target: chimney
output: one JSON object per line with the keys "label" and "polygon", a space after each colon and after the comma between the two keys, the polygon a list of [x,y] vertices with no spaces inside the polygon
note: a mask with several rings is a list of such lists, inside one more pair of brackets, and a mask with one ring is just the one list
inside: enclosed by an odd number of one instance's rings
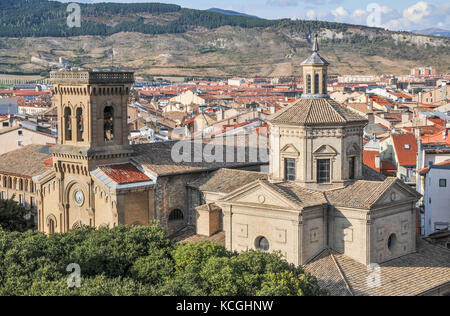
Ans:
{"label": "chimney", "polygon": [[448,82],[444,81],[442,83],[442,99],[443,101],[447,99],[447,83]]}
{"label": "chimney", "polygon": [[275,106],[271,106],[270,109],[270,113],[273,114],[276,112],[276,107]]}

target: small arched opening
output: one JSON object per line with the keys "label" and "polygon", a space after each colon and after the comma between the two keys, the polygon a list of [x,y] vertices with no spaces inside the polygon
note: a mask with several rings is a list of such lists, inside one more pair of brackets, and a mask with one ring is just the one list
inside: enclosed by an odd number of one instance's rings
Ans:
{"label": "small arched opening", "polygon": [[109,106],[106,106],[104,110],[104,136],[105,142],[110,142],[114,140],[114,111],[113,107]]}
{"label": "small arched opening", "polygon": [[63,138],[67,141],[71,141],[72,139],[72,129],[71,114],[72,116],[71,109],[68,107],[67,106],[64,110],[64,120],[65,134],[65,138]]}
{"label": "small arched opening", "polygon": [[311,76],[309,73],[307,76],[307,93],[310,94],[311,94]]}
{"label": "small arched opening", "polygon": [[179,209],[174,209],[169,215],[169,222],[178,221],[180,221],[184,219],[184,215],[182,211]]}
{"label": "small arched opening", "polygon": [[79,142],[83,142],[84,140],[83,136],[84,132],[84,125],[83,114],[83,110],[82,108],[78,108],[76,112],[77,131],[77,141]]}
{"label": "small arched opening", "polygon": [[314,93],[315,94],[319,94],[319,75],[317,72],[315,75]]}

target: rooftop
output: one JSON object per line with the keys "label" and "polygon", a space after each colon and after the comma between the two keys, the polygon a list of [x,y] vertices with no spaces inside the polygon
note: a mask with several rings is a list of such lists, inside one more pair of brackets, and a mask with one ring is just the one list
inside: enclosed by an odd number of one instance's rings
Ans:
{"label": "rooftop", "polygon": [[392,138],[399,165],[402,166],[416,166],[416,159],[418,148],[416,139],[414,135],[409,133],[407,134],[400,134],[392,135]]}
{"label": "rooftop", "polygon": [[268,179],[268,175],[263,173],[243,170],[222,168],[218,170],[202,176],[190,182],[188,186],[204,191],[223,193],[230,193],[246,184],[250,183],[256,180],[264,180]]}
{"label": "rooftop", "polygon": [[340,296],[415,296],[423,294],[437,287],[450,284],[450,251],[442,247],[432,245],[422,239],[417,239],[417,252],[380,264],[381,286],[374,286],[367,282],[373,272],[367,266],[333,250],[325,249],[305,266],[305,271],[315,276],[318,280],[319,286],[327,288],[333,295]]}
{"label": "rooftop", "polygon": [[329,98],[320,98],[316,99],[302,99],[295,103],[272,115],[267,120],[272,123],[281,123],[297,125],[326,124],[344,124],[354,122],[367,123],[367,120],[362,116],[347,108],[335,101]]}
{"label": "rooftop", "polygon": [[33,177],[41,174],[48,170],[48,167],[45,162],[51,157],[49,150],[49,146],[35,145],[29,145],[17,150],[9,152],[0,156],[0,173],[11,175],[29,177]]}

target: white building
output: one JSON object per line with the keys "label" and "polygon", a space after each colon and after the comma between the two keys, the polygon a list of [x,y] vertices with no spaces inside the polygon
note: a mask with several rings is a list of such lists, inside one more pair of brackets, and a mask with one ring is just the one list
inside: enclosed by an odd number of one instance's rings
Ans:
{"label": "white building", "polygon": [[422,177],[422,182],[424,213],[424,218],[422,219],[423,233],[427,236],[439,230],[450,229],[450,159],[441,163],[429,166],[423,169],[419,170],[419,172]]}

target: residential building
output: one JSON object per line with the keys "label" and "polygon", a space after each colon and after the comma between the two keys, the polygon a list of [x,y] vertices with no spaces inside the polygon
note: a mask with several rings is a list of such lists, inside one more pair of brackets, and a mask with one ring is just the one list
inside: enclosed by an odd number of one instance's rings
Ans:
{"label": "residential building", "polygon": [[426,237],[437,231],[450,229],[450,159],[436,164],[431,165],[419,170],[419,174],[421,175],[421,179],[423,194],[424,220],[423,233]]}

